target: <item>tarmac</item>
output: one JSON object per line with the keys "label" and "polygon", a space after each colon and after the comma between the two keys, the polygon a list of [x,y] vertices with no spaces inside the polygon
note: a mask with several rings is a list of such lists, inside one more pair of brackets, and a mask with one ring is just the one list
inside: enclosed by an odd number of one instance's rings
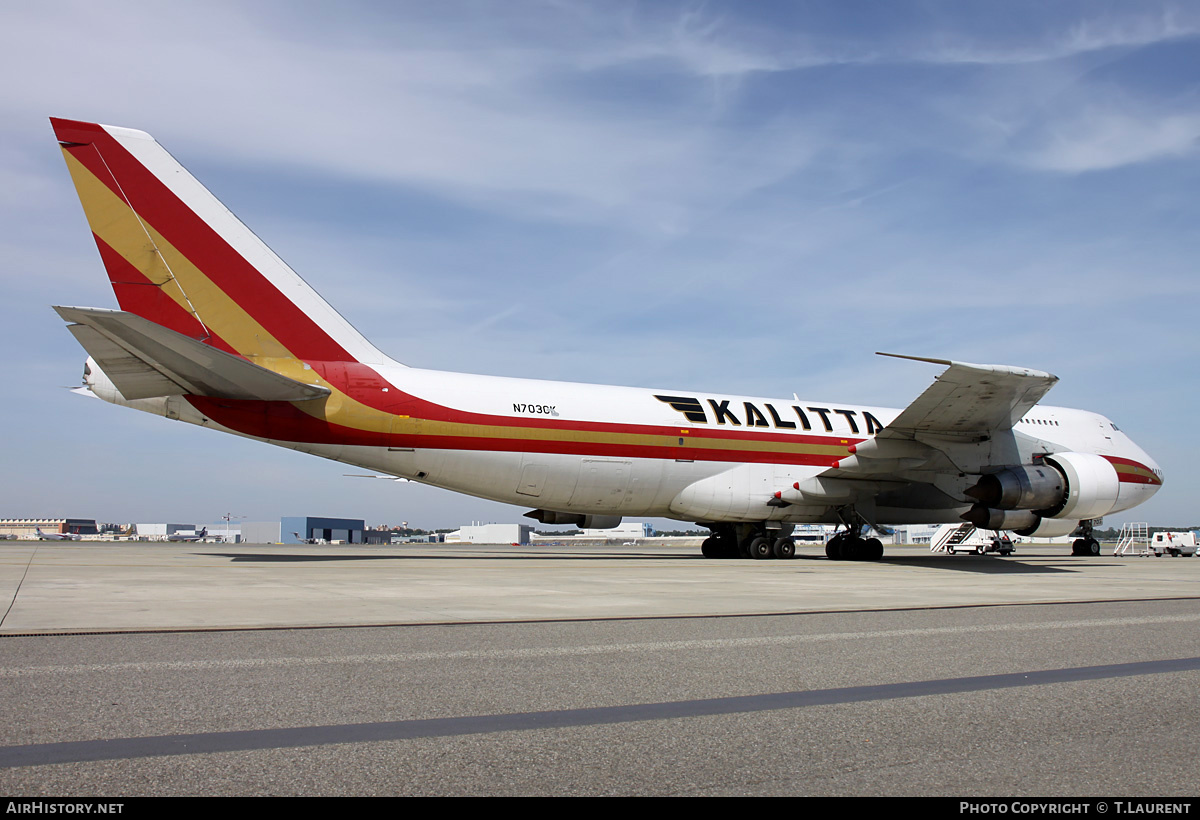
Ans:
{"label": "tarmac", "polygon": [[933,555],[925,547],[890,547],[883,562],[831,562],[818,547],[801,547],[794,561],[707,560],[692,546],[559,547],[494,545],[326,546],[129,542],[9,542],[0,542],[0,634],[113,631],[310,627],[615,618],[688,617],[1174,598],[1200,595],[1200,559],[1103,556],[1096,558],[1069,557],[1066,547],[1037,547],[1010,557]]}
{"label": "tarmac", "polygon": [[1012,557],[933,555],[921,547],[889,548],[882,562],[833,562],[811,546],[792,561],[706,560],[692,547],[411,545],[396,547],[0,541],[0,787],[7,795],[118,798],[139,795],[668,795],[1167,796],[1190,805],[1200,777],[1195,738],[1200,736],[1200,558],[1070,557],[1062,547],[1021,549]]}

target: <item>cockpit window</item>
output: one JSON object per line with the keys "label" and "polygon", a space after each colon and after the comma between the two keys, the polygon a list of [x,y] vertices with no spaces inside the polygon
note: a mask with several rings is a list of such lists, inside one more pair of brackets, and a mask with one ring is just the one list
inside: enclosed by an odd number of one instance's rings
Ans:
{"label": "cockpit window", "polygon": [[1120,431],[1116,424],[1111,422],[1110,421],[1110,425],[1114,431]]}

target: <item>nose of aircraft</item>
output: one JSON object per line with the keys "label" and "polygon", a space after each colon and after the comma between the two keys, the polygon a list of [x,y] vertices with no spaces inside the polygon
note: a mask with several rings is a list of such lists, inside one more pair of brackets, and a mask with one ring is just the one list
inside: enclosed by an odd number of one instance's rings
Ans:
{"label": "nose of aircraft", "polygon": [[1160,489],[1164,481],[1163,472],[1156,461],[1140,447],[1126,438],[1126,446],[1122,448],[1122,455],[1128,462],[1126,468],[1117,467],[1121,477],[1118,494],[1118,509],[1127,509],[1147,501]]}

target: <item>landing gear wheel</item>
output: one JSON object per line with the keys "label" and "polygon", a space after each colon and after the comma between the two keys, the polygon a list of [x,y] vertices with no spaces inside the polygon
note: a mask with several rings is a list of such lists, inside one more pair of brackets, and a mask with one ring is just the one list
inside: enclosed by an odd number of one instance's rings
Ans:
{"label": "landing gear wheel", "polygon": [[771,558],[773,554],[772,549],[772,543],[768,538],[759,536],[753,539],[750,543],[749,547],[750,557],[760,560]]}
{"label": "landing gear wheel", "polygon": [[882,542],[876,538],[871,538],[864,541],[863,554],[863,560],[878,561],[882,559],[884,550]]}
{"label": "landing gear wheel", "polygon": [[1084,554],[1092,556],[1099,556],[1101,551],[1099,542],[1093,538],[1086,539],[1086,541]]}
{"label": "landing gear wheel", "polygon": [[847,538],[842,547],[842,556],[844,560],[862,560],[864,549],[864,542],[859,538]]}
{"label": "landing gear wheel", "polygon": [[773,550],[774,556],[778,559],[792,559],[795,554],[795,542],[790,538],[784,537],[776,540],[773,546]]}
{"label": "landing gear wheel", "polygon": [[702,554],[705,558],[714,559],[723,557],[720,542],[715,536],[704,539],[701,545],[701,550]]}
{"label": "landing gear wheel", "polygon": [[834,535],[826,544],[825,550],[827,557],[831,560],[844,560],[843,550],[842,552],[843,543],[845,539],[840,536]]}

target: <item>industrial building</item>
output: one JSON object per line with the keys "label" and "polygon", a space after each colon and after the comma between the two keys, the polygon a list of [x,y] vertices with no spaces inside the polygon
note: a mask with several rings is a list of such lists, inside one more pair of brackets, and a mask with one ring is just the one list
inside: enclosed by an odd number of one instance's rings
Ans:
{"label": "industrial building", "polygon": [[529,545],[534,526],[523,524],[487,524],[462,526],[457,532],[446,534],[445,541],[450,542],[493,544],[510,544]]}
{"label": "industrial building", "polygon": [[48,534],[64,534],[95,535],[99,533],[97,522],[93,519],[71,518],[44,518],[40,519],[0,519],[0,536],[14,536],[20,539],[36,539],[38,528]]}
{"label": "industrial building", "polygon": [[604,529],[583,529],[579,537],[591,539],[622,540],[634,540],[653,537],[656,532],[650,523],[624,521],[616,527]]}
{"label": "industrial building", "polygon": [[365,520],[323,517],[285,517],[276,522],[242,522],[241,527],[241,540],[245,543],[276,543],[289,544],[312,543],[334,543],[365,544]]}
{"label": "industrial building", "polygon": [[193,535],[197,530],[196,525],[189,523],[139,523],[135,525],[137,537],[142,540],[154,540],[161,541],[166,540],[173,535]]}

